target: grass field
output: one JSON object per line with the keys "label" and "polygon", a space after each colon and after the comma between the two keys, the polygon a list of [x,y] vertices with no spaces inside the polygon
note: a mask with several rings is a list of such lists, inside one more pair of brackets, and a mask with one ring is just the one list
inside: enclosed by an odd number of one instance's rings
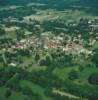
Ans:
{"label": "grass field", "polygon": [[88,84],[90,84],[88,82],[88,78],[92,73],[97,72],[98,72],[97,68],[91,68],[93,67],[89,68],[87,67],[86,69],[85,67],[83,71],[79,73],[79,80],[78,78],[75,82],[77,83],[78,81],[78,83],[83,85]]}
{"label": "grass field", "polygon": [[63,11],[59,11],[50,9],[46,10],[37,10],[37,13],[34,15],[32,15],[24,17],[24,19],[28,20],[30,18],[34,20],[34,19],[40,21],[48,20],[57,19],[58,18],[63,19],[67,21],[68,20],[76,20],[77,17],[77,22],[81,17],[90,18],[88,19],[98,18],[98,16],[94,16],[93,14],[88,13],[84,11],[76,10],[69,10],[71,9],[67,10],[69,9]]}
{"label": "grass field", "polygon": [[22,6],[11,5],[13,6],[0,6],[0,11],[5,10],[13,10]]}
{"label": "grass field", "polygon": [[59,78],[64,80],[68,79],[68,73],[72,70],[76,70],[77,71],[78,70],[78,66],[73,66],[75,67],[69,67],[59,68],[55,68],[53,72],[53,73],[59,77]]}

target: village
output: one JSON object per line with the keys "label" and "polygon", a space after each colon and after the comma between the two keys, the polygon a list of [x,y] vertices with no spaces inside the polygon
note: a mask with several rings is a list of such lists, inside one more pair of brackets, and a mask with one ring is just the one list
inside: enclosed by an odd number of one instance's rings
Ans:
{"label": "village", "polygon": [[[84,23],[88,24],[88,25],[91,29],[90,33],[89,31],[89,36],[90,36],[87,40],[87,41],[84,40],[82,36],[84,34],[79,33],[75,36],[70,36],[67,32],[67,34],[63,32],[62,32],[57,35],[52,35],[54,34],[50,31],[44,32],[39,35],[41,36],[37,36],[31,35],[31,33],[26,34],[26,38],[22,38],[19,40],[15,40],[14,43],[9,42],[5,44],[4,43],[5,47],[2,45],[0,48],[0,54],[3,55],[3,59],[6,64],[5,58],[4,60],[5,56],[4,58],[5,53],[14,54],[18,53],[19,50],[27,51],[32,52],[33,49],[37,51],[39,48],[39,50],[43,50],[43,49],[48,51],[52,50],[56,50],[58,49],[64,52],[66,53],[64,54],[70,54],[80,56],[78,55],[84,54],[86,56],[91,56],[95,53],[88,47],[92,47],[95,44],[98,39],[98,34],[94,32],[97,28],[98,24],[97,21],[98,23],[97,19],[93,20],[81,19],[80,20],[79,24],[80,23],[84,24]],[[30,21],[32,22],[28,21],[29,22],[22,21],[22,22],[20,21],[16,18],[12,19],[14,18],[10,18],[3,20],[11,23],[16,22],[28,24],[28,23],[30,24],[35,23],[35,25],[33,26],[39,26],[36,23],[37,22]],[[74,27],[75,24],[75,26],[78,24],[70,22],[69,27],[72,26]],[[88,45],[86,48],[85,45]],[[96,35],[93,37],[91,36]],[[62,23],[64,23],[63,21]]]}
{"label": "village", "polygon": [[[17,44],[13,45],[12,45],[8,48],[1,48],[0,52],[2,53],[3,52],[16,52],[13,50],[22,49],[29,49],[30,47],[43,49],[43,48],[48,50],[49,49],[56,49],[60,48],[61,50],[65,51],[65,53],[80,54],[80,53],[91,54],[92,52],[86,49],[81,45],[75,43],[71,41],[71,37],[67,35],[65,37],[63,33],[60,34],[63,36],[56,36],[51,39],[49,39],[49,36],[48,38],[47,33],[43,33],[41,37],[38,38],[33,36],[27,39],[23,39],[15,43]],[[90,42],[92,43],[92,45],[97,41],[92,40],[94,41]],[[75,41],[75,40],[76,39],[72,40]]]}

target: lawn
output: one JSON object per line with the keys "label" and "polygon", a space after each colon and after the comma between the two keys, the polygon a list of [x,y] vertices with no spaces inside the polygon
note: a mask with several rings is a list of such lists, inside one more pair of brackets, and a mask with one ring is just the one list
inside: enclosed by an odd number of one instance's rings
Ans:
{"label": "lawn", "polygon": [[38,63],[37,65],[35,60],[34,60],[34,56],[33,53],[31,57],[21,56],[18,58],[22,60],[22,64],[21,62],[18,67],[23,69],[29,72],[33,71],[46,70],[46,66],[39,66]]}
{"label": "lawn", "polygon": [[4,39],[8,38],[12,39],[16,39],[16,36],[15,31],[19,29],[19,27],[13,27],[15,26],[8,27],[10,28],[3,26],[5,27],[3,27],[6,33],[6,34],[0,36],[0,39]]}
{"label": "lawn", "polygon": [[79,80],[78,78],[75,82],[77,83],[78,81],[78,83],[83,85],[87,84],[91,85],[88,83],[88,78],[92,73],[97,72],[98,72],[98,69],[93,67],[90,68],[89,67],[85,68],[82,72],[79,73]]}
{"label": "lawn", "polygon": [[59,77],[59,78],[64,80],[67,79],[68,79],[68,74],[71,70],[75,70],[78,71],[78,66],[72,66],[74,67],[69,67],[57,68],[54,69],[53,74],[54,74]]}

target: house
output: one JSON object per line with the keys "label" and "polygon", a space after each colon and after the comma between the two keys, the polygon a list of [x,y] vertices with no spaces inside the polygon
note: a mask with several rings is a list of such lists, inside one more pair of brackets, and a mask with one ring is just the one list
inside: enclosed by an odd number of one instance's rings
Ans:
{"label": "house", "polygon": [[9,65],[13,67],[16,67],[17,65],[17,64],[13,62],[12,61]]}

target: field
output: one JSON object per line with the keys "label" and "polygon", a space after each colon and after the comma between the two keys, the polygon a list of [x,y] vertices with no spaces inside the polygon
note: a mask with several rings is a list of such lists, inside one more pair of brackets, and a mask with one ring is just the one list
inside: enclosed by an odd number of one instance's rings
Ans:
{"label": "field", "polygon": [[37,11],[36,15],[32,15],[24,17],[24,19],[28,20],[29,19],[35,20],[34,19],[42,22],[43,21],[48,19],[49,20],[58,19],[59,18],[67,21],[68,20],[75,20],[77,17],[77,22],[81,17],[90,18],[88,19],[98,18],[98,17],[93,15],[94,14],[87,14],[87,12],[79,10],[72,10],[68,9],[63,11],[59,11],[51,9],[47,9],[49,10],[37,10]]}

